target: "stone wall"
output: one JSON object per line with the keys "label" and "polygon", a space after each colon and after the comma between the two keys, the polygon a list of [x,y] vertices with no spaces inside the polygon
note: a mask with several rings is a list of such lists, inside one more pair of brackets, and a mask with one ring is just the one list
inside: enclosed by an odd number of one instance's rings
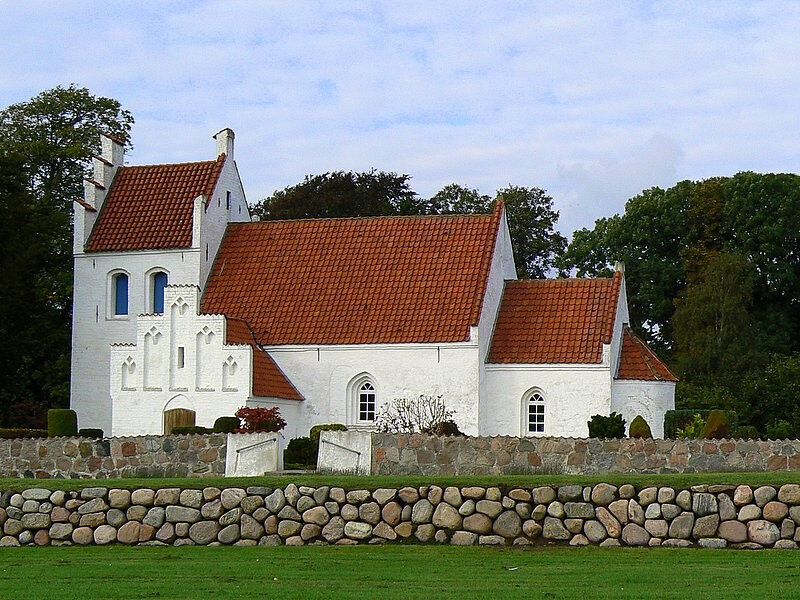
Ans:
{"label": "stone wall", "polygon": [[569,485],[558,487],[517,488],[424,486],[374,490],[303,486],[187,489],[115,489],[92,487],[70,492],[33,488],[18,493],[0,492],[0,546],[121,544],[146,545],[279,545],[383,543],[396,542],[514,546],[553,544],[617,546],[680,546],[797,549],[800,538],[800,485],[764,486],[697,485],[688,490],[654,486],[638,490],[631,485],[614,486],[603,483],[592,486]]}
{"label": "stone wall", "polygon": [[371,434],[372,473],[398,475],[507,474],[543,473],[566,474],[641,473],[663,473],[787,471],[800,470],[800,440],[767,441],[757,440],[735,440],[589,439],[534,437],[438,437],[419,434]]}
{"label": "stone wall", "polygon": [[97,479],[135,477],[166,477],[221,476],[225,475],[226,451],[226,434],[221,434],[198,435],[148,436],[99,439],[62,437],[48,438],[0,439],[0,474],[5,477]]}

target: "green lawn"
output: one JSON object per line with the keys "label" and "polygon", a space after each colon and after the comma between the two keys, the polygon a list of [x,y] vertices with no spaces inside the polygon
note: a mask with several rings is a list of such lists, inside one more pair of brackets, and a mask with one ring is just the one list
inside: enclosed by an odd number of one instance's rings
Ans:
{"label": "green lawn", "polygon": [[800,564],[796,551],[765,551],[755,552],[726,550],[538,547],[529,550],[398,545],[391,546],[240,548],[173,548],[89,547],[0,549],[0,598],[151,598],[279,597],[284,598],[561,598],[800,598]]}
{"label": "green lawn", "polygon": [[532,487],[544,485],[582,484],[587,485],[603,482],[619,485],[629,483],[639,488],[651,485],[682,487],[700,484],[723,484],[778,485],[786,483],[800,483],[800,472],[764,472],[740,473],[648,474],[609,474],[592,476],[551,475],[451,476],[354,476],[315,474],[273,476],[246,478],[186,478],[174,479],[152,478],[136,478],[108,480],[36,479],[0,478],[0,491],[40,487],[69,490],[95,486],[128,488],[145,487],[153,488],[168,487],[201,488],[206,486],[229,487],[265,486],[272,487],[285,486],[291,483],[313,486],[339,486],[349,489],[369,489],[437,484],[441,486],[496,485],[507,487]]}

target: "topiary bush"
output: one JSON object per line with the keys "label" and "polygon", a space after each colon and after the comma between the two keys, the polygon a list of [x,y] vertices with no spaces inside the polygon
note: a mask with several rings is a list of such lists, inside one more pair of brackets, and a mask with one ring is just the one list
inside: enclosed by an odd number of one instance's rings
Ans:
{"label": "topiary bush", "polygon": [[0,438],[5,439],[28,438],[43,438],[48,437],[48,431],[44,429],[9,428],[0,428]]}
{"label": "topiary bush", "polygon": [[47,414],[48,424],[48,437],[69,436],[77,436],[78,431],[77,424],[77,415],[75,411],[70,409],[50,409]]}
{"label": "topiary bush", "polygon": [[272,432],[277,432],[285,428],[286,422],[280,415],[278,407],[267,408],[263,407],[254,408],[246,407],[242,407],[234,415],[241,420],[241,425],[234,432],[239,433]]}
{"label": "topiary bush", "polygon": [[702,437],[702,433],[706,424],[705,419],[698,413],[693,416],[692,420],[686,423],[684,427],[676,430],[676,437],[679,439],[698,439]]}
{"label": "topiary bush", "polygon": [[223,416],[216,419],[212,430],[217,433],[231,433],[240,427],[241,423],[239,418],[234,416]]}
{"label": "topiary bush", "polygon": [[423,432],[431,435],[442,436],[462,436],[464,435],[459,429],[457,424],[451,420],[443,421],[427,429]]}
{"label": "topiary bush", "polygon": [[301,437],[290,440],[284,452],[284,464],[285,468],[295,467],[293,468],[312,466],[316,466],[317,454],[317,445],[311,437]]}
{"label": "topiary bush", "polygon": [[730,432],[731,426],[727,415],[724,411],[718,410],[712,410],[707,417],[706,422],[701,432],[701,437],[707,439],[725,439],[730,437]]}
{"label": "topiary bush", "polygon": [[104,434],[103,430],[98,428],[83,428],[78,431],[78,435],[81,437],[94,438],[103,438]]}
{"label": "topiary bush", "polygon": [[174,435],[202,434],[208,434],[213,433],[212,429],[200,426],[177,426],[172,428],[171,434]]}
{"label": "topiary bush", "polygon": [[347,431],[347,427],[345,425],[337,423],[330,424],[322,424],[313,426],[310,431],[310,438],[317,444],[318,444],[321,431]]}
{"label": "topiary bush", "polygon": [[631,422],[629,429],[629,437],[634,438],[653,438],[651,430],[646,420],[641,415],[637,415]]}
{"label": "topiary bush", "polygon": [[594,438],[625,438],[625,420],[620,413],[612,412],[609,416],[597,415],[592,416],[587,423],[589,431],[589,437]]}

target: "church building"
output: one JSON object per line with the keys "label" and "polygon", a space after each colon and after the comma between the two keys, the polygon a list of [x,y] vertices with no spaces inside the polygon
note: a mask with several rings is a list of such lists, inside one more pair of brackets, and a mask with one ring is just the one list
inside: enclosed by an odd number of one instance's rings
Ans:
{"label": "church building", "polygon": [[498,201],[492,214],[252,221],[234,158],[234,132],[227,128],[216,134],[216,156],[209,161],[124,167],[122,143],[103,135],[101,155],[94,158],[94,175],[85,182],[85,198],[76,202],[74,224],[74,286],[71,399],[81,427],[98,427],[111,436],[167,433],[175,423],[212,426],[217,417],[233,415],[240,407],[277,406],[286,420],[285,439],[306,435],[314,424],[341,423],[353,428],[371,428],[382,405],[394,399],[440,394],[461,430],[470,435],[553,436],[587,437],[590,416],[620,411],[628,423],[638,414],[645,418],[657,438],[663,435],[663,414],[674,407],[675,376],[629,328],[624,269],[620,265],[612,278],[517,280],[504,205]]}

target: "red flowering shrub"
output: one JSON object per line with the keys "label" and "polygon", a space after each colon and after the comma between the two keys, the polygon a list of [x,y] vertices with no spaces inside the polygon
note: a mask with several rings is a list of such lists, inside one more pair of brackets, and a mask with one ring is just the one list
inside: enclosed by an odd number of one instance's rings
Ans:
{"label": "red flowering shrub", "polygon": [[286,421],[280,416],[278,407],[268,408],[259,407],[259,408],[242,407],[234,415],[240,419],[243,425],[235,430],[235,433],[276,432],[282,430],[286,425]]}

